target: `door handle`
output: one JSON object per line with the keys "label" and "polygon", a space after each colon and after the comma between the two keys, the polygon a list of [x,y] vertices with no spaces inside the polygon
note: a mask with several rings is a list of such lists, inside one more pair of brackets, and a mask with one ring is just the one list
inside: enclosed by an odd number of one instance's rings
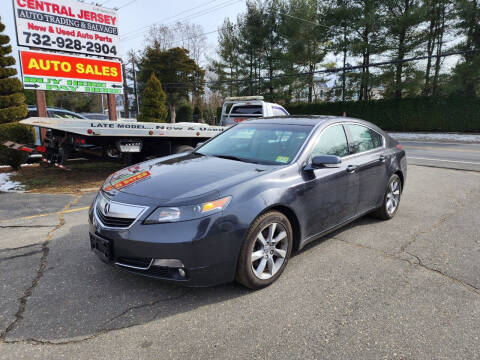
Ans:
{"label": "door handle", "polygon": [[357,170],[358,166],[356,165],[348,165],[346,170],[347,170],[348,173],[353,173]]}
{"label": "door handle", "polygon": [[386,157],[384,155],[380,155],[379,160],[381,162],[385,162],[386,161]]}

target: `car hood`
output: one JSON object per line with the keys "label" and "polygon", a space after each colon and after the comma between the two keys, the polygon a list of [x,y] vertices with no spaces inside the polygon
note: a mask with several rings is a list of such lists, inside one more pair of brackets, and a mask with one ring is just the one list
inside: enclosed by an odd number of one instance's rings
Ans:
{"label": "car hood", "polygon": [[160,200],[167,204],[201,197],[210,193],[214,196],[218,196],[220,190],[256,177],[264,173],[274,167],[196,154],[190,153],[171,156],[152,160],[123,169],[113,174],[105,184],[102,189],[108,193],[118,192]]}

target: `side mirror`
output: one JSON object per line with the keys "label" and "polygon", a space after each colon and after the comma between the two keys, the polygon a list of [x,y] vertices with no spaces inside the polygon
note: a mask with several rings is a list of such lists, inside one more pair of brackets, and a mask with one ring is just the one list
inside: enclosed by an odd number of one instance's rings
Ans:
{"label": "side mirror", "polygon": [[305,170],[311,170],[318,169],[324,167],[335,168],[340,167],[341,161],[340,157],[333,155],[319,155],[321,156],[316,156],[312,158],[312,162],[305,167]]}

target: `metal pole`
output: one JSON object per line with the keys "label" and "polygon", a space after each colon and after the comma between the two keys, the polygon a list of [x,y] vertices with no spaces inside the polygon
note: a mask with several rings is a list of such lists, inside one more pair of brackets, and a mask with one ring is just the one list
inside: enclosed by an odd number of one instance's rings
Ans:
{"label": "metal pole", "polygon": [[139,110],[138,95],[137,90],[136,71],[135,63],[134,54],[132,54],[132,69],[134,85],[134,93],[136,105],[137,115],[138,118]]}
{"label": "metal pole", "polygon": [[125,118],[129,118],[129,109],[128,92],[126,76],[125,64],[122,63],[122,67],[123,83],[123,90],[124,104],[124,108]]}

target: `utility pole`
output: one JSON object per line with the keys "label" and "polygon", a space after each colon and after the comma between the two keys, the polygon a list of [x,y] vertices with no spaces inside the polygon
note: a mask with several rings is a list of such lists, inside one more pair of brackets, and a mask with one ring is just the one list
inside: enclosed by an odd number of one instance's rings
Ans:
{"label": "utility pole", "polygon": [[123,83],[123,90],[124,104],[124,108],[125,118],[129,118],[129,107],[128,90],[126,76],[125,64],[123,63],[122,63]]}
{"label": "utility pole", "polygon": [[132,60],[132,69],[134,85],[134,93],[136,106],[137,114],[137,118],[139,114],[139,106],[138,99],[137,86],[136,75],[136,71],[134,55],[133,52],[131,56]]}

